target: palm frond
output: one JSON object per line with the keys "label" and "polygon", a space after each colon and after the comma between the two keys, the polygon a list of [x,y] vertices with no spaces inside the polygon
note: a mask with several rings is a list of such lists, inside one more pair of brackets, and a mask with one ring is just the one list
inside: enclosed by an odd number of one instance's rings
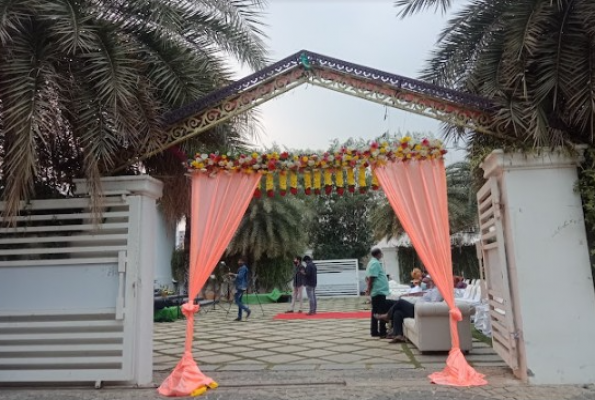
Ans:
{"label": "palm frond", "polygon": [[444,13],[452,6],[453,0],[397,0],[395,3],[396,7],[400,9],[398,15],[403,18],[421,11],[428,9],[433,8],[437,11],[440,10]]}

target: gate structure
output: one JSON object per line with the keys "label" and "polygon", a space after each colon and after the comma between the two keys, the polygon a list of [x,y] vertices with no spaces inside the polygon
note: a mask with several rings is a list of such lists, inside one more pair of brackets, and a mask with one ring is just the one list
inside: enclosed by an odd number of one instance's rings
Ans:
{"label": "gate structure", "polygon": [[[101,221],[95,225],[90,209],[90,198],[81,198],[34,201],[24,205],[13,226],[3,226],[0,230],[0,382],[95,382],[98,387],[102,381],[123,381],[142,385],[152,382],[152,341],[153,269],[154,229],[157,213],[155,201],[161,194],[161,182],[145,176],[112,178],[104,181],[107,196],[103,199]],[[78,189],[84,194],[85,188],[81,181]]]}
{"label": "gate structure", "polygon": [[486,273],[494,347],[521,380],[534,384],[583,384],[592,382],[595,375],[595,347],[591,345],[595,332],[595,296],[581,199],[575,188],[581,148],[574,154],[559,150],[542,150],[539,154],[505,153],[500,150],[490,153],[481,166],[488,181],[478,194],[482,254]]}
{"label": "gate structure", "polygon": [[479,245],[482,263],[487,266],[485,270],[485,277],[488,303],[492,329],[492,342],[494,350],[498,353],[513,371],[517,371],[519,367],[518,360],[518,333],[515,326],[512,304],[508,266],[505,245],[500,196],[497,179],[493,177],[478,191],[477,196],[479,217],[480,239]]}
{"label": "gate structure", "polygon": [[343,259],[339,260],[317,260],[316,263],[318,275],[317,296],[323,297],[342,296],[359,296],[360,292],[359,282],[358,263],[358,259]]}

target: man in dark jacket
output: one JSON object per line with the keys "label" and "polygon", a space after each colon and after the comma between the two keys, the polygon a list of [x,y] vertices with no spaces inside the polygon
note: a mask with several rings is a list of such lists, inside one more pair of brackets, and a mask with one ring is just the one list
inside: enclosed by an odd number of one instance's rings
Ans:
{"label": "man in dark jacket", "polygon": [[302,260],[306,263],[304,284],[305,284],[307,294],[309,302],[309,313],[306,315],[312,315],[316,314],[316,310],[317,306],[316,296],[315,292],[317,284],[317,268],[310,256],[306,255]]}

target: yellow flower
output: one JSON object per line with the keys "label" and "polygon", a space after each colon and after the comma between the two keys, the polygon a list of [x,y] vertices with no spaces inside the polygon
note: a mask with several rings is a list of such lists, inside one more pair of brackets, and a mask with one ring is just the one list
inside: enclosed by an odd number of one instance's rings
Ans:
{"label": "yellow flower", "polygon": [[324,172],[324,182],[325,186],[329,186],[332,185],[332,174],[330,170],[329,169],[325,169]]}
{"label": "yellow flower", "polygon": [[360,167],[358,173],[358,186],[361,187],[366,187],[366,168]]}
{"label": "yellow flower", "polygon": [[339,187],[343,187],[344,185],[343,171],[342,169],[338,169],[337,171],[336,169],[335,176],[336,186]]}
{"label": "yellow flower", "polygon": [[319,170],[314,170],[314,175],[313,173],[314,181],[314,186],[313,184],[314,189],[320,189],[321,187],[321,171]]}

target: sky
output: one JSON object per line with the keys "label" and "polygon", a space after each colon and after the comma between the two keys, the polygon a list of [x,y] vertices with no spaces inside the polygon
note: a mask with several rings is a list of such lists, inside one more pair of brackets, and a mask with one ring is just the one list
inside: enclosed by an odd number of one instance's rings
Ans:
{"label": "sky", "polygon": [[[434,46],[437,36],[446,23],[447,17],[430,11],[403,19],[397,18],[393,0],[269,0],[264,21],[268,26],[264,29],[268,36],[269,58],[275,62],[303,49],[399,75],[414,78],[418,76]],[[348,95],[309,85],[302,85],[258,107],[262,124],[261,145],[268,147],[274,144],[287,149],[328,149],[331,140],[336,138],[342,141],[352,138],[371,139],[387,131],[393,133],[410,131],[423,133],[429,136],[440,137],[439,121],[387,107]],[[456,150],[455,144],[449,143],[447,163],[464,158],[464,150]],[[249,69],[240,68],[236,77],[240,78],[251,73]]]}

